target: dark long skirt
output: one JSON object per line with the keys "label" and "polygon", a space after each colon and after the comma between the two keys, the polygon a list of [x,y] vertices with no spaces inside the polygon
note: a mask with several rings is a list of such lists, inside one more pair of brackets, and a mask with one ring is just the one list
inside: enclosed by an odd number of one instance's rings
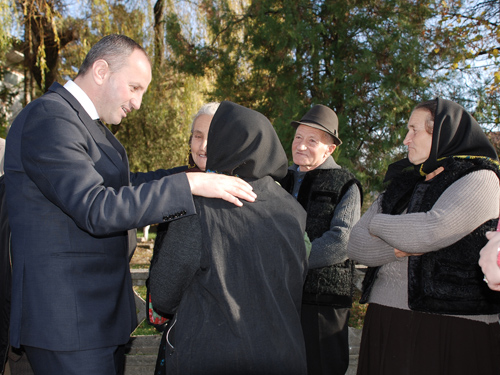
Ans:
{"label": "dark long skirt", "polygon": [[498,323],[488,324],[466,319],[435,314],[429,314],[393,308],[370,303],[364,322],[357,375],[400,375],[469,375],[473,374],[490,375],[500,375],[500,327]]}

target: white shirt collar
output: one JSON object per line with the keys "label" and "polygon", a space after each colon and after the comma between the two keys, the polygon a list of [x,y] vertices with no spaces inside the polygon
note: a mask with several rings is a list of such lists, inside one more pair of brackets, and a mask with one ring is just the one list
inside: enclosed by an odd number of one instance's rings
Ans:
{"label": "white shirt collar", "polygon": [[99,118],[97,111],[95,106],[87,94],[72,80],[68,80],[64,86],[64,88],[70,92],[77,100],[82,106],[91,118],[93,121]]}

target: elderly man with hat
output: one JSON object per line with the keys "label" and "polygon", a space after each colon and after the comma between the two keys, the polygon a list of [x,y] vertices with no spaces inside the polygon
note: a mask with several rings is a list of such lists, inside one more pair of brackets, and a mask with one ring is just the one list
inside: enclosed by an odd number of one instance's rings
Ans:
{"label": "elderly man with hat", "polygon": [[297,131],[292,145],[293,165],[289,168],[287,176],[279,183],[298,200],[307,212],[306,231],[312,243],[312,247],[309,259],[309,272],[305,283],[302,304],[302,326],[305,338],[308,367],[308,375],[323,374],[345,374],[349,364],[348,321],[352,300],[354,265],[347,257],[347,246],[351,229],[359,219],[362,200],[362,191],[359,181],[348,171],[340,167],[332,157],[332,153],[341,143],[338,134],[338,118],[333,110],[323,105],[316,105],[299,120],[291,123]]}

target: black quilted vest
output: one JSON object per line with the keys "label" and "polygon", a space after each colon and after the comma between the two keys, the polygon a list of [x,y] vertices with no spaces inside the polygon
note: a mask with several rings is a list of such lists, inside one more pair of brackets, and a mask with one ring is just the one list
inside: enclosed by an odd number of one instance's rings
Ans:
{"label": "black quilted vest", "polygon": [[[361,185],[351,173],[343,169],[316,169],[306,173],[300,187],[297,199],[307,212],[306,231],[311,241],[317,238],[330,229],[330,225],[336,207],[347,190],[354,184],[358,185],[361,193]],[[325,305],[340,307],[350,307],[352,303],[354,268],[354,262],[347,260],[342,263],[315,269],[309,269],[304,286],[303,303]],[[288,192],[292,193],[294,184],[294,172],[289,170],[287,175],[280,183]]]}

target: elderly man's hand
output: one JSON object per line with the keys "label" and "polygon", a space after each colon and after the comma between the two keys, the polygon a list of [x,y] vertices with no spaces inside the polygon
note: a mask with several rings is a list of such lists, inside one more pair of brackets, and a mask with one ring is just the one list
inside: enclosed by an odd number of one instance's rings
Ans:
{"label": "elderly man's hand", "polygon": [[189,182],[192,194],[212,198],[220,198],[225,200],[238,206],[242,206],[243,204],[238,198],[243,199],[250,202],[254,202],[256,198],[256,194],[252,191],[252,187],[246,182],[240,178],[213,173],[194,173],[186,173]]}
{"label": "elderly man's hand", "polygon": [[487,281],[489,288],[495,291],[500,291],[500,268],[497,263],[498,251],[500,244],[500,232],[489,232],[485,235],[490,241],[484,246],[480,252],[479,264],[485,276],[485,281]]}

